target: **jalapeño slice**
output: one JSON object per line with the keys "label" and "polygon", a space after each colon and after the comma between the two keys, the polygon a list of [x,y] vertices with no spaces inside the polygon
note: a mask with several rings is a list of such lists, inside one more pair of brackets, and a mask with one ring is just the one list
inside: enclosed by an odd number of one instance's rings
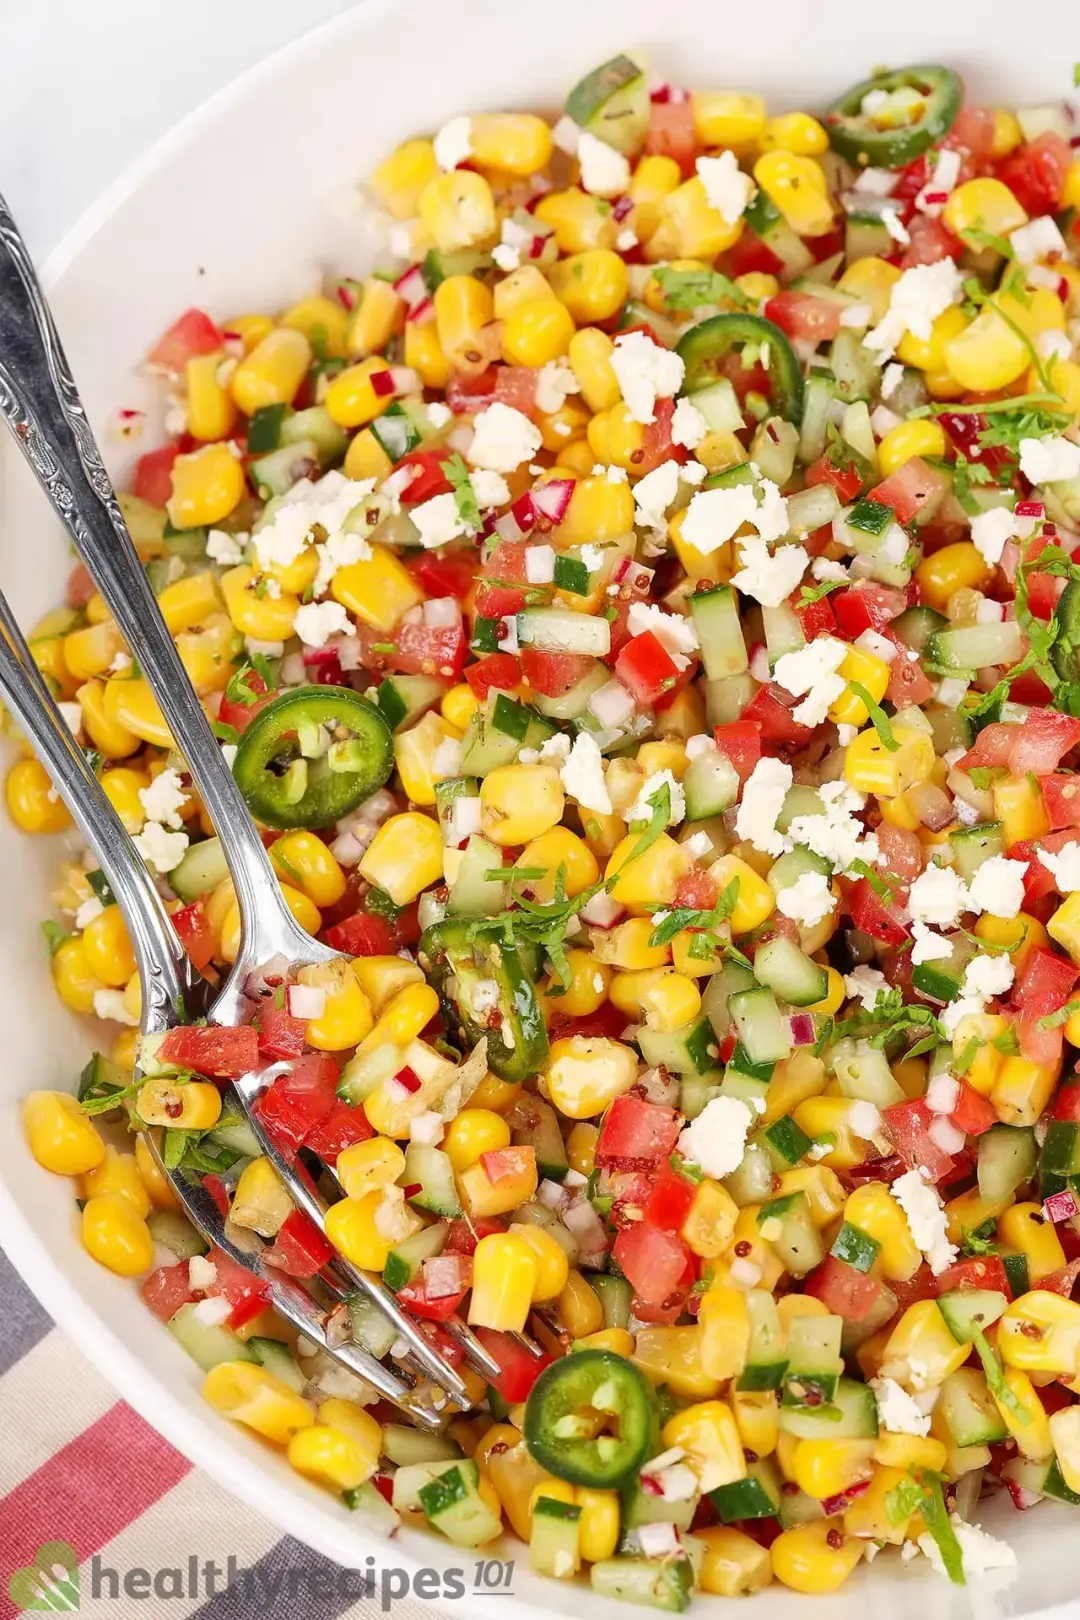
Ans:
{"label": "jalape\u00f1o slice", "polygon": [[[948,133],[960,109],[963,91],[958,75],[943,66],[911,66],[881,74],[853,86],[832,104],[824,118],[832,148],[847,160],[862,167],[899,168],[913,161]],[[864,101],[871,95],[877,104],[872,111],[864,111]]]}
{"label": "jalape\u00f1o slice", "polygon": [[722,374],[722,363],[731,351],[753,345],[768,376],[772,402],[777,414],[797,426],[802,418],[804,388],[801,367],[786,335],[775,323],[763,317],[744,313],[721,313],[696,324],[682,336],[675,349],[685,363],[683,393],[690,395],[712,383]]}
{"label": "jalape\u00f1o slice", "polygon": [[608,1351],[581,1349],[553,1363],[542,1372],[528,1396],[524,1426],[525,1443],[532,1458],[558,1478],[586,1487],[615,1488],[627,1482],[639,1469],[654,1442],[657,1418],[654,1394],[647,1380],[632,1363]]}
{"label": "jalape\u00f1o slice", "polygon": [[282,693],[266,706],[244,730],[233,764],[233,773],[255,819],[273,828],[324,827],[339,820],[388,781],[394,762],[391,731],[378,708],[349,689],[332,686],[308,686]]}

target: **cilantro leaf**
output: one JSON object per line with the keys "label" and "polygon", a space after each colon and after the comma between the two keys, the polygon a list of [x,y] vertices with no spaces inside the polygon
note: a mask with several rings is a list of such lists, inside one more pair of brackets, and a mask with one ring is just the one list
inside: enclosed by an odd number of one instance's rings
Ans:
{"label": "cilantro leaf", "polygon": [[646,802],[652,808],[652,814],[638,841],[633,847],[622,866],[628,866],[650,848],[665,831],[670,822],[672,809],[670,785],[664,780]]}
{"label": "cilantro leaf", "polygon": [[452,488],[459,518],[466,527],[475,531],[481,528],[481,515],[468,467],[460,453],[455,453],[439,464]]}
{"label": "cilantro leaf", "polygon": [[709,269],[680,269],[670,265],[657,265],[652,273],[670,310],[690,312],[700,306],[718,303],[724,298],[741,309],[749,308],[749,299],[731,279],[719,272]]}
{"label": "cilantro leaf", "polygon": [[73,936],[53,920],[47,919],[41,923],[41,930],[46,942],[50,955],[55,955],[65,941]]}
{"label": "cilantro leaf", "polygon": [[895,739],[890,722],[880,705],[876,702],[863,684],[857,681],[848,681],[848,688],[864,705],[882,744],[889,752],[898,751],[899,745]]}
{"label": "cilantro leaf", "polygon": [[886,1493],[884,1500],[886,1516],[890,1524],[895,1526],[906,1522],[921,1507],[925,1492],[913,1479],[908,1478],[901,1481],[891,1490]]}
{"label": "cilantro leaf", "polygon": [[1022,1426],[1031,1423],[1031,1416],[1022,1403],[1006,1383],[1001,1362],[995,1350],[989,1343],[982,1329],[976,1328],[973,1333],[973,1341],[982,1363],[988,1386],[991,1393],[1000,1406],[1004,1407]]}
{"label": "cilantro leaf", "polygon": [[921,1507],[927,1527],[937,1546],[947,1575],[954,1584],[966,1585],[962,1551],[945,1504],[940,1476],[924,1469],[920,1475],[926,1491]]}
{"label": "cilantro leaf", "polygon": [[826,580],[814,587],[803,586],[797,608],[804,608],[814,604],[836,590],[844,588],[850,583],[847,579]]}

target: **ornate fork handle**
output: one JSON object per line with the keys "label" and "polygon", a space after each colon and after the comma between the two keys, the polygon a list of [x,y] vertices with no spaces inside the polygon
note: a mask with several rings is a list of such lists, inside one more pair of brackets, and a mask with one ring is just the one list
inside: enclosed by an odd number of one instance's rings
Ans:
{"label": "ornate fork handle", "polygon": [[[269,860],[184,669],[126,527],[23,239],[4,201],[0,197],[0,409],[35,474],[69,532],[155,692],[168,725],[185,756],[214,823],[228,831],[227,852],[243,915],[250,920],[288,917]],[[307,938],[284,924],[281,945],[288,950]]]}

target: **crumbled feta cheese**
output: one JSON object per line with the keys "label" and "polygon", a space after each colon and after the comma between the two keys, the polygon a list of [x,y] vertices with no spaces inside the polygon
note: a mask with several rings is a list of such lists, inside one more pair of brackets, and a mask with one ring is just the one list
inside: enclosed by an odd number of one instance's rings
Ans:
{"label": "crumbled feta cheese", "polygon": [[577,155],[580,167],[582,189],[593,195],[607,198],[619,196],[629,187],[631,171],[629,162],[625,155],[609,144],[586,131],[582,131],[578,138]]}
{"label": "crumbled feta cheese", "polygon": [[874,1391],[877,1402],[879,1422],[886,1431],[924,1437],[930,1433],[931,1417],[923,1413],[909,1394],[893,1378],[879,1377],[870,1380],[870,1386]]}
{"label": "crumbled feta cheese", "polygon": [[656,603],[635,602],[631,603],[628,615],[628,627],[632,637],[650,630],[664,648],[674,657],[681,656],[685,658],[699,648],[699,638],[692,619],[667,612]]}
{"label": "crumbled feta cheese", "polygon": [[587,732],[579,732],[575,738],[569,756],[560,769],[560,776],[567,794],[583,808],[605,815],[612,813],[612,803],[605,783],[603,759],[596,741]]}
{"label": "crumbled feta cheese", "polygon": [[465,114],[451,119],[437,132],[433,144],[436,161],[443,171],[452,171],[472,155],[471,118]]}
{"label": "crumbled feta cheese", "polygon": [[234,1308],[230,1300],[223,1295],[214,1295],[201,1300],[194,1305],[191,1312],[192,1319],[205,1327],[220,1327],[232,1313]]}
{"label": "crumbled feta cheese", "polygon": [[643,1523],[636,1531],[643,1555],[647,1558],[663,1558],[679,1553],[681,1544],[674,1523]]}
{"label": "crumbled feta cheese", "polygon": [[675,395],[682,383],[685,369],[683,360],[678,354],[656,343],[643,331],[616,335],[611,361],[625,403],[632,418],[645,425],[655,421],[655,405],[657,398],[669,398]]}
{"label": "crumbled feta cheese", "polygon": [[655,807],[649,802],[664,785],[668,787],[670,798],[669,826],[682,822],[685,817],[685,794],[682,786],[674,777],[669,768],[651,774],[639,791],[638,796],[627,817],[629,823],[651,821]]}
{"label": "crumbled feta cheese", "polygon": [[847,581],[849,577],[847,569],[838,561],[824,557],[816,557],[811,564],[811,573],[813,578],[819,582],[832,581]]}
{"label": "crumbled feta cheese", "polygon": [[513,471],[524,461],[531,460],[542,447],[542,433],[521,411],[497,401],[476,415],[474,436],[468,454],[468,459],[472,465],[505,474]]}
{"label": "crumbled feta cheese", "polygon": [[679,464],[672,460],[662,463],[638,481],[634,489],[635,521],[642,525],[661,532],[666,530],[666,512],[678,494]]}
{"label": "crumbled feta cheese", "polygon": [[851,999],[858,1000],[866,1011],[870,1012],[874,1009],[879,993],[888,988],[884,975],[878,970],[864,965],[860,965],[844,978],[846,995]]}
{"label": "crumbled feta cheese", "polygon": [[846,872],[857,858],[872,863],[878,859],[879,850],[876,835],[866,832],[856,813],[865,807],[865,799],[842,782],[823,783],[818,792],[825,806],[822,813],[796,817],[789,828],[788,837],[791,845],[803,844],[832,864],[835,872]]}
{"label": "crumbled feta cheese", "polygon": [[505,479],[499,473],[485,469],[475,469],[470,476],[470,483],[478,505],[484,511],[503,504],[510,500],[510,491]]}
{"label": "crumbled feta cheese", "polygon": [[892,1184],[892,1195],[903,1211],[916,1246],[922,1251],[934,1275],[938,1275],[952,1264],[957,1254],[957,1248],[948,1241],[945,1211],[936,1189],[925,1181],[918,1170],[909,1170]]}
{"label": "crumbled feta cheese", "polygon": [[1052,436],[1044,439],[1026,438],[1019,440],[1020,458],[1020,471],[1034,484],[1044,484],[1073,479],[1080,475],[1080,446],[1060,436]]}
{"label": "crumbled feta cheese", "polygon": [[179,864],[189,843],[188,835],[182,831],[169,831],[157,821],[147,821],[142,831],[134,836],[135,846],[143,860],[161,874],[168,874]]}
{"label": "crumbled feta cheese", "polygon": [[682,397],[677,401],[672,421],[671,432],[672,441],[689,449],[696,449],[709,432],[707,421],[701,412],[688,397]]}
{"label": "crumbled feta cheese", "polygon": [[835,909],[837,901],[824,874],[810,870],[800,875],[793,884],[779,890],[777,894],[777,908],[781,913],[808,928],[814,927]]}
{"label": "crumbled feta cheese", "polygon": [[555,552],[553,547],[547,544],[534,544],[526,546],[525,555],[525,570],[527,582],[531,584],[546,584],[554,581],[555,561]]}
{"label": "crumbled feta cheese", "polygon": [[564,733],[558,732],[543,741],[536,757],[539,762],[564,761],[568,758],[571,751],[571,739]]}
{"label": "crumbled feta cheese", "polygon": [[967,887],[957,873],[949,868],[930,865],[914,880],[909,895],[909,908],[911,918],[940,927],[954,926],[964,912],[971,909]]}
{"label": "crumbled feta cheese", "polygon": [[498,268],[509,274],[520,266],[520,255],[518,250],[500,241],[492,250],[492,259]]}
{"label": "crumbled feta cheese", "polygon": [[455,495],[451,492],[445,492],[411,508],[410,516],[419,531],[422,546],[429,549],[445,544],[463,535],[467,532],[459,511]]}
{"label": "crumbled feta cheese", "polygon": [[297,611],[293,626],[294,632],[305,645],[317,648],[324,646],[332,635],[346,634],[353,628],[345,608],[335,600],[319,603],[302,604]]}
{"label": "crumbled feta cheese", "polygon": [[703,831],[698,831],[685,840],[681,847],[693,860],[698,861],[712,856],[714,848],[712,840],[708,833]]}
{"label": "crumbled feta cheese", "polygon": [[299,558],[317,526],[329,542],[339,536],[348,517],[375,488],[375,479],[351,480],[335,469],[315,483],[308,479],[301,479],[282,497],[270,521],[257,530],[253,537],[255,556],[259,568],[263,571],[276,567],[287,568]]}
{"label": "crumbled feta cheese", "polygon": [[[925,342],[929,340],[933,321],[962,296],[962,277],[951,257],[932,264],[921,264],[904,271],[891,290],[889,309],[877,326],[865,336],[866,347],[884,355],[890,354],[907,332]],[[885,216],[887,226],[891,216]]]}
{"label": "crumbled feta cheese", "polygon": [[792,718],[798,723],[814,727],[823,722],[830,707],[846,690],[846,681],[836,673],[849,651],[847,644],[829,636],[821,636],[797,650],[783,655],[777,660],[773,673],[775,681],[794,696],[805,696],[803,701],[792,710]]}
{"label": "crumbled feta cheese", "polygon": [[[966,1523],[954,1512],[950,1517],[961,1551],[964,1575],[973,1579],[997,1569],[1014,1568],[1018,1562],[1015,1550],[1007,1543],[990,1535],[979,1526]],[[945,1565],[936,1541],[928,1531],[918,1537],[918,1546],[938,1574],[946,1575]]]}
{"label": "crumbled feta cheese", "polygon": [[638,245],[639,239],[635,231],[629,227],[623,227],[616,236],[615,246],[621,252],[626,253]]}
{"label": "crumbled feta cheese", "polygon": [[873,317],[872,307],[867,303],[855,303],[842,309],[840,314],[839,321],[839,326],[863,332],[869,325]]}
{"label": "crumbled feta cheese", "polygon": [[139,1019],[128,1010],[125,1000],[125,991],[118,989],[103,989],[96,989],[93,995],[93,1009],[96,1016],[105,1020],[117,1022],[129,1027],[138,1027]]}
{"label": "crumbled feta cheese", "polygon": [[1007,507],[996,507],[973,515],[970,520],[972,540],[978,552],[990,566],[996,566],[1000,561],[1005,545],[1014,536],[1016,520],[1013,513]]}
{"label": "crumbled feta cheese", "polygon": [[1040,260],[1050,258],[1064,258],[1067,252],[1066,244],[1055,220],[1046,214],[1030,220],[1027,224],[1011,232],[1009,242],[1018,263],[1026,265],[1034,264]]}
{"label": "crumbled feta cheese", "polygon": [[[762,541],[773,542],[789,531],[787,504],[776,485],[768,480],[761,480],[759,492],[752,484],[735,485],[728,488],[697,492],[692,498],[683,520],[681,533],[684,541],[705,555],[711,554],[733,537],[744,524],[753,525]],[[743,563],[747,564],[747,537],[740,542],[744,551]],[[804,560],[799,577],[807,564]]]}
{"label": "crumbled feta cheese", "polygon": [[911,925],[914,942],[911,957],[913,965],[920,965],[926,962],[948,958],[951,954],[952,948],[949,942],[921,921],[915,920]]}
{"label": "crumbled feta cheese", "polygon": [[1074,841],[1065,845],[1056,853],[1040,849],[1036,851],[1038,861],[1050,871],[1054,878],[1056,886],[1061,894],[1066,895],[1080,890],[1080,843]]}
{"label": "crumbled feta cheese", "polygon": [[160,823],[176,831],[182,827],[181,809],[186,805],[189,797],[183,787],[180,773],[170,767],[163,770],[145,787],[139,789],[139,799],[148,820]]}
{"label": "crumbled feta cheese", "polygon": [[602,727],[616,729],[621,728],[632,718],[636,711],[634,700],[618,680],[610,680],[593,695],[588,703],[590,711]]}
{"label": "crumbled feta cheese", "polygon": [[975,997],[987,1001],[1008,991],[1015,977],[1015,970],[1009,957],[1002,953],[981,953],[971,959],[967,965],[960,993],[965,997]]}
{"label": "crumbled feta cheese", "polygon": [[206,553],[209,558],[224,567],[230,567],[241,563],[243,559],[243,547],[239,537],[216,528],[211,528],[207,534]]}
{"label": "crumbled feta cheese", "polygon": [[757,190],[752,179],[740,169],[734,151],[726,150],[715,156],[701,156],[696,161],[696,172],[701,180],[709,205],[718,212],[726,225],[735,226],[742,216]]}
{"label": "crumbled feta cheese", "polygon": [[929,1082],[925,1096],[927,1104],[933,1114],[949,1115],[955,1111],[960,1095],[960,1083],[955,1077],[947,1073],[942,1073],[934,1076]]}
{"label": "crumbled feta cheese", "polygon": [[758,760],[744,786],[736,816],[735,829],[739,839],[748,839],[758,850],[778,856],[785,850],[784,837],[776,831],[776,822],[793,780],[792,766],[783,761],[764,755]]}
{"label": "crumbled feta cheese", "polygon": [[686,462],[680,466],[679,472],[680,480],[693,487],[700,485],[708,475],[708,469],[701,463],[695,460]]}
{"label": "crumbled feta cheese", "polygon": [[92,895],[80,905],[74,916],[75,927],[81,932],[104,911],[103,903],[96,895]]}
{"label": "crumbled feta cheese", "polygon": [[576,154],[581,134],[580,128],[569,116],[564,114],[557,121],[552,129],[552,137],[554,145],[561,151],[571,156]]}
{"label": "crumbled feta cheese", "polygon": [[739,541],[742,566],[730,581],[739,591],[765,606],[777,607],[789,597],[801,581],[809,561],[808,553],[800,546],[791,544],[781,546],[772,554],[764,540],[749,535]]}
{"label": "crumbled feta cheese", "polygon": [[882,400],[888,400],[894,395],[903,381],[904,367],[900,363],[892,362],[885,367],[881,377],[880,392]]}
{"label": "crumbled feta cheese", "polygon": [[440,401],[435,401],[425,405],[425,409],[432,427],[436,429],[440,429],[449,423],[453,414],[449,407]]}
{"label": "crumbled feta cheese", "polygon": [[551,415],[561,409],[568,395],[580,392],[580,386],[574,373],[569,364],[561,360],[553,360],[543,364],[537,376],[535,394],[536,407],[543,412]]}
{"label": "crumbled feta cheese", "polygon": [[702,1111],[680,1135],[677,1147],[685,1159],[699,1166],[708,1175],[718,1180],[737,1169],[743,1158],[747,1135],[754,1122],[754,1116],[744,1101],[730,1096],[720,1096],[710,1100]]}
{"label": "crumbled feta cheese", "polygon": [[204,1255],[195,1255],[190,1257],[188,1264],[188,1278],[190,1288],[194,1291],[205,1293],[214,1287],[217,1281],[217,1266]]}
{"label": "crumbled feta cheese", "polygon": [[1024,899],[1024,881],[1027,869],[1027,863],[1010,859],[1003,855],[994,855],[985,860],[975,873],[969,888],[970,909],[1006,919],[1013,919],[1022,910]]}
{"label": "crumbled feta cheese", "polygon": [[854,1134],[864,1140],[871,1141],[882,1128],[882,1114],[872,1102],[856,1098],[849,1106],[846,1116],[847,1125]]}

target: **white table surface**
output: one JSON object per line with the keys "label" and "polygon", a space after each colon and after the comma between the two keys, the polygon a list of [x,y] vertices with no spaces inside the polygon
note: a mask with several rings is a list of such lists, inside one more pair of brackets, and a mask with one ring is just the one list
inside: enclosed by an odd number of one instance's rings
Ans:
{"label": "white table surface", "polygon": [[0,96],[0,187],[40,263],[99,194],[173,125],[233,78],[289,40],[350,7],[350,0],[201,0],[9,0],[0,0],[0,61],[3,65],[3,92]]}

